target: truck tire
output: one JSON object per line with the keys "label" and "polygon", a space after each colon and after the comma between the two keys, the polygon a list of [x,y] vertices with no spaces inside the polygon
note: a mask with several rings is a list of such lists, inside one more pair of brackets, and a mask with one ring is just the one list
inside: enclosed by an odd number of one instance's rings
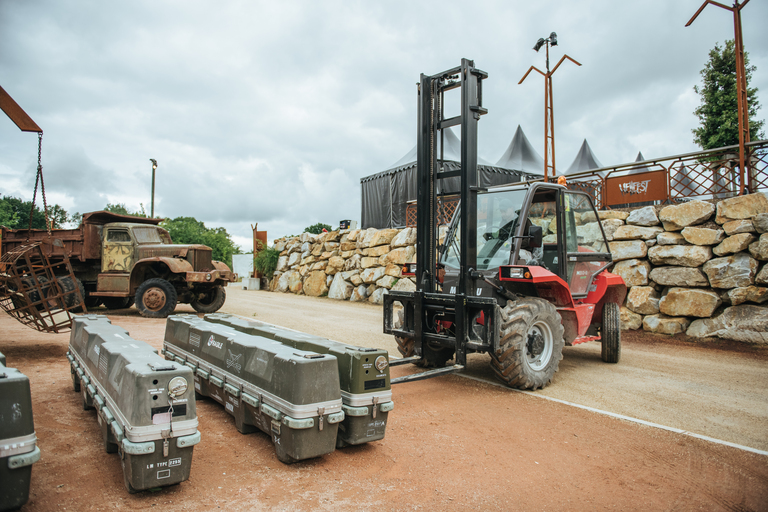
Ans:
{"label": "truck tire", "polygon": [[213,313],[219,310],[224,305],[226,298],[226,294],[224,288],[221,286],[215,286],[204,291],[204,292],[195,294],[195,298],[190,303],[193,309],[199,313]]}
{"label": "truck tire", "polygon": [[555,306],[546,300],[538,298],[528,298],[513,302],[509,300],[501,312],[502,318],[499,349],[491,354],[491,366],[498,379],[510,387],[522,389],[541,389],[549,384],[558,368],[562,356],[564,327]]}
{"label": "truck tire", "polygon": [[[445,366],[446,362],[452,358],[454,353],[453,349],[437,346],[431,347],[425,343],[422,348],[422,355],[421,359],[415,362],[417,366],[425,368],[435,368]],[[398,336],[395,336],[395,340],[398,346],[398,350],[403,357],[411,357],[415,355],[415,339]],[[403,322],[403,310],[399,310],[397,319],[394,325],[396,328],[402,326]]]}
{"label": "truck tire", "polygon": [[77,286],[82,297],[85,295],[83,283],[78,279],[76,277],[74,283],[70,277],[71,276],[57,276],[57,279],[64,295],[64,302],[68,309],[72,310],[74,312],[79,312],[83,309],[77,307],[80,303],[80,299],[76,293],[69,293],[74,291],[76,286]]}
{"label": "truck tire", "polygon": [[126,297],[101,297],[101,302],[107,310],[113,310],[124,309],[129,307],[129,303],[132,298]]}
{"label": "truck tire", "polygon": [[620,310],[619,305],[615,303],[609,302],[604,305],[602,314],[603,316],[603,321],[601,329],[601,341],[602,345],[601,352],[601,359],[607,363],[618,363],[620,358],[621,351]]}
{"label": "truck tire", "polygon": [[177,304],[177,294],[175,289],[169,281],[159,278],[153,278],[144,282],[138,287],[135,300],[136,306],[141,316],[152,318],[165,318],[174,311]]}

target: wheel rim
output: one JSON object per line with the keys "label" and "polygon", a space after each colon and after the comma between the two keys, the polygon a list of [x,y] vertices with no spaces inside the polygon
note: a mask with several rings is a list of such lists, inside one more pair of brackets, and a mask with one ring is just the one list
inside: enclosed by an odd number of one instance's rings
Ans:
{"label": "wheel rim", "polygon": [[157,311],[161,309],[165,306],[166,302],[166,295],[162,289],[154,287],[146,291],[144,295],[142,300],[146,308],[152,311]]}
{"label": "wheel rim", "polygon": [[544,322],[535,322],[528,331],[527,336],[527,361],[530,368],[536,371],[541,371],[549,364],[554,348],[554,340],[552,332],[549,326]]}

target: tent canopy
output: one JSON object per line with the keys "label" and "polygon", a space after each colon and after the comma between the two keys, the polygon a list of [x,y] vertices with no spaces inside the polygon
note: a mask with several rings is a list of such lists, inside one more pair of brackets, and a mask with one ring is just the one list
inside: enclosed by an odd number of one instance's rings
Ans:
{"label": "tent canopy", "polygon": [[543,159],[535,150],[524,133],[520,125],[518,125],[511,142],[502,156],[496,163],[497,167],[522,171],[528,174],[535,175],[544,175],[544,163]]}
{"label": "tent canopy", "polygon": [[587,171],[594,169],[602,168],[603,166],[597,159],[591,149],[586,139],[585,138],[575,158],[572,163],[565,172],[564,175],[567,176],[577,173]]}

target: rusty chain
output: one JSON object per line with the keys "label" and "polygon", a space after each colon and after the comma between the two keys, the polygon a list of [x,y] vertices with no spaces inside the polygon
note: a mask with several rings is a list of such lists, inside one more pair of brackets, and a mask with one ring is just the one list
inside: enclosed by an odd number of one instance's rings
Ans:
{"label": "rusty chain", "polygon": [[27,242],[31,234],[38,184],[40,185],[41,193],[43,200],[46,229],[49,236],[51,236],[51,231],[52,227],[49,219],[45,189],[41,162],[42,148],[42,141],[43,133],[41,130],[38,134],[38,161],[35,185],[30,209],[29,226],[27,236]]}

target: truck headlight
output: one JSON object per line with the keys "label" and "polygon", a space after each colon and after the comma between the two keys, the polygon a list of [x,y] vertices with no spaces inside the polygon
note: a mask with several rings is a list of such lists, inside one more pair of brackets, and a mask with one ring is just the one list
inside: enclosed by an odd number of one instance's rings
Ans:
{"label": "truck headlight", "polygon": [[206,281],[211,281],[212,277],[213,276],[209,273],[207,274],[206,275]]}

